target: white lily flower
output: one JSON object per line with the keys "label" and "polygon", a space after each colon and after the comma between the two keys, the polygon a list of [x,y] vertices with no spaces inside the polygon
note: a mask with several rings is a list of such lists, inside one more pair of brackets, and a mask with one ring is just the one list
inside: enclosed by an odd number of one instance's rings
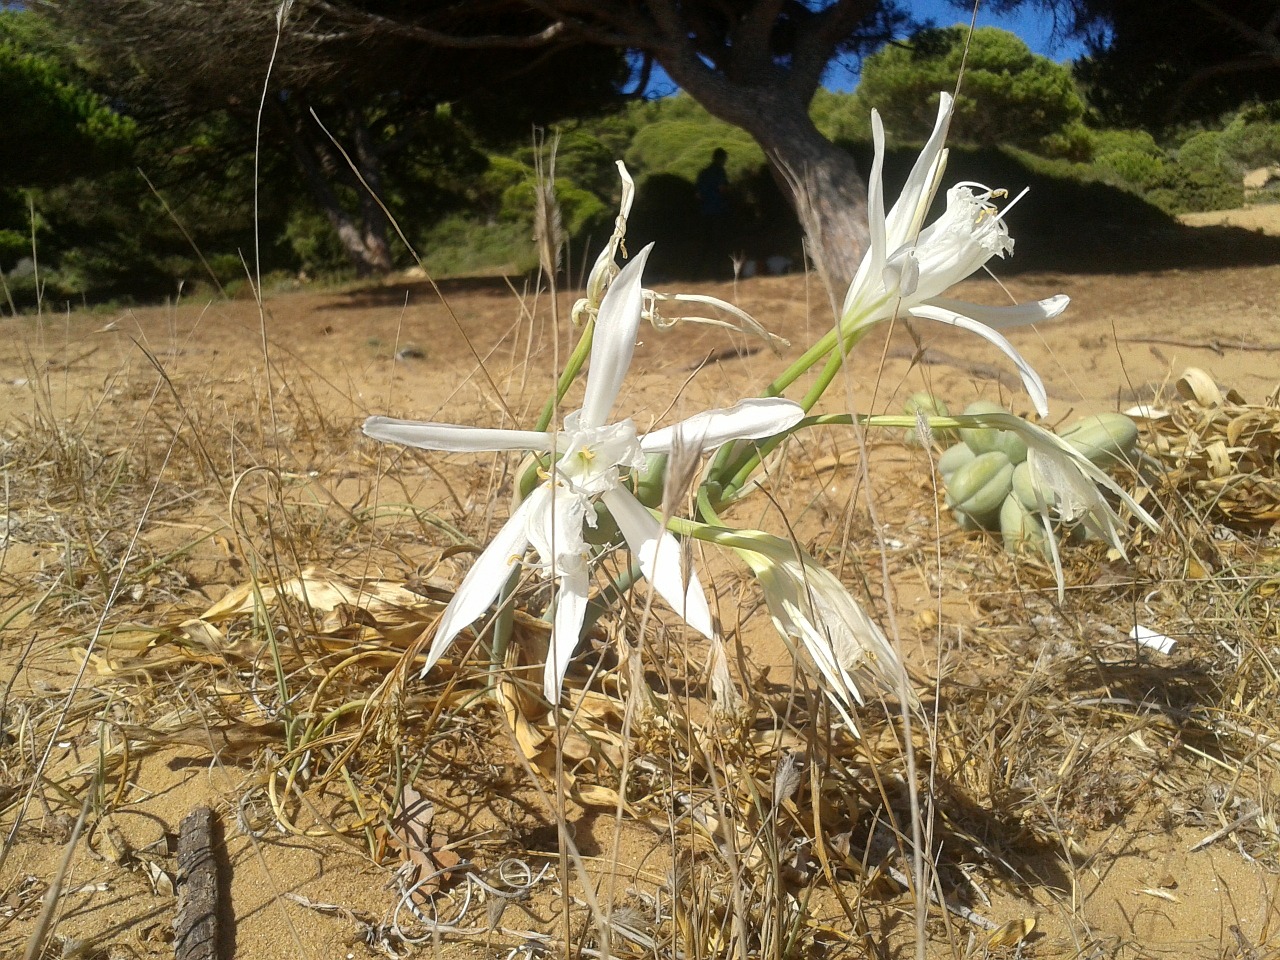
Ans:
{"label": "white lily flower", "polygon": [[869,246],[845,298],[841,314],[841,329],[845,335],[900,314],[947,323],[980,334],[1013,360],[1040,416],[1048,414],[1047,395],[1039,376],[1008,341],[993,328],[1023,325],[1052,319],[1064,311],[1070,299],[1063,295],[1013,307],[987,307],[944,298],[945,291],[981,268],[994,256],[1006,257],[1014,247],[1003,217],[1021,195],[1000,211],[992,201],[1007,194],[975,183],[960,183],[948,190],[946,211],[928,227],[922,225],[938,188],[948,155],[944,145],[953,98],[945,92],[941,94],[937,122],[891,211],[885,216],[883,191],[884,131],[879,112],[872,110],[874,157],[868,185]]}
{"label": "white lily flower", "polygon": [[851,714],[854,705],[864,705],[866,696],[874,692],[906,697],[913,706],[917,702],[898,654],[881,629],[833,573],[788,541],[765,533],[736,531],[723,543],[733,548],[752,570],[761,584],[774,626],[785,641],[799,640],[825,680],[828,696],[854,733],[858,728]]}
{"label": "white lily flower", "polygon": [[484,614],[531,544],[540,558],[539,571],[558,582],[554,618],[543,688],[549,701],[558,702],[563,677],[580,636],[590,583],[583,523],[595,525],[594,499],[599,498],[609,510],[642,571],[659,595],[695,629],[709,637],[714,631],[706,598],[694,572],[684,569],[679,544],[622,483],[623,473],[644,467],[646,454],[668,453],[676,442],[706,452],[732,440],[758,439],[787,430],[801,419],[804,411],[794,402],[774,398],[746,400],[729,409],[707,411],[672,427],[640,437],[632,420],[607,422],[633,354],[642,310],[642,271],[651,246],[644,249],[609,285],[598,310],[582,409],[566,415],[562,431],[550,432],[490,429],[369,417],[363,433],[375,439],[427,449],[460,452],[523,450],[551,455],[552,470],[517,508],[468,572],[442,615],[423,672],[430,669],[460,632]]}

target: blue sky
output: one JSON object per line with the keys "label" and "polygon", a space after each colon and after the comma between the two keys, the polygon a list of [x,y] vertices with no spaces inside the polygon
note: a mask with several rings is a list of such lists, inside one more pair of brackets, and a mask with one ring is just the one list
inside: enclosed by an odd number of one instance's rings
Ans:
{"label": "blue sky", "polygon": [[[1064,40],[1060,37],[1054,38],[1054,18],[1033,4],[1027,4],[1014,10],[1001,14],[989,13],[980,6],[976,22],[976,26],[994,26],[1010,31],[1023,39],[1032,51],[1057,61],[1072,61],[1084,52],[1083,43],[1075,39]],[[931,20],[939,27],[970,23],[971,10],[958,8],[945,0],[911,0],[903,5],[920,22]],[[823,84],[833,89],[849,90],[857,85],[856,63],[852,69],[836,64]]]}
{"label": "blue sky", "polygon": [[[977,22],[977,26],[996,26],[1014,33],[1023,39],[1034,52],[1058,61],[1074,60],[1083,53],[1083,44],[1077,40],[1064,41],[1054,37],[1052,18],[1033,4],[1027,4],[1015,10],[1004,14],[989,13],[980,7]],[[937,26],[949,26],[959,23],[968,24],[970,13],[944,0],[910,0],[903,5],[919,21],[933,20]],[[856,69],[836,64],[824,84],[832,89],[849,90],[856,86]],[[651,95],[662,96],[674,91],[674,84],[655,65],[654,74],[648,89]]]}
{"label": "blue sky", "polygon": [[[1033,51],[1058,61],[1075,59],[1083,50],[1083,45],[1074,40],[1066,44],[1053,40],[1053,18],[1032,4],[1027,4],[1011,12],[999,15],[988,13],[980,7],[977,22],[978,26],[996,26],[1010,31],[1021,37]],[[913,0],[905,5],[919,20],[933,19],[940,27],[959,23],[968,23],[970,14],[964,10],[942,0]]]}

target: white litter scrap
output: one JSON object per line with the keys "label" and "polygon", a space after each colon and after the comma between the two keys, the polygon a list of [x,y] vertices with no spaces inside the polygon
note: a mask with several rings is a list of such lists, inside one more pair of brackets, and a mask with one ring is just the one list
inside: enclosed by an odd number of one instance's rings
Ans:
{"label": "white litter scrap", "polygon": [[1176,640],[1169,636],[1158,632],[1140,624],[1134,626],[1128,634],[1129,638],[1136,641],[1140,645],[1166,655],[1170,653],[1176,644]]}

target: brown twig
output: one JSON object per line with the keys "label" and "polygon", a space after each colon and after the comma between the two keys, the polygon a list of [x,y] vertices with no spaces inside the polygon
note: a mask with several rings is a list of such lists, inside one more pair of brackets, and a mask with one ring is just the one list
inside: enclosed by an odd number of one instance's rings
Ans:
{"label": "brown twig", "polygon": [[179,899],[174,923],[175,935],[174,947],[176,960],[219,960],[219,890],[213,838],[214,814],[209,807],[198,807],[181,822],[177,848]]}
{"label": "brown twig", "polygon": [[1146,336],[1142,337],[1117,337],[1118,342],[1157,344],[1207,350],[1211,351],[1221,356],[1228,350],[1260,352],[1273,352],[1280,351],[1280,343],[1248,343],[1244,342],[1232,343],[1224,342],[1215,337],[1208,340],[1192,340],[1173,338],[1161,338]]}

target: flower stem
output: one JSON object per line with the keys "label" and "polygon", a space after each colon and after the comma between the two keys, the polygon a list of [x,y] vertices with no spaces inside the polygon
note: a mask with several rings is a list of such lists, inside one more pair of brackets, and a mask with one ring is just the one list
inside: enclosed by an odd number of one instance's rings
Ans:
{"label": "flower stem", "polygon": [[493,620],[488,682],[490,695],[498,696],[498,679],[506,665],[507,652],[513,631],[515,611],[514,594],[517,588],[519,579],[518,566],[509,576],[499,593],[497,601],[497,612]]}
{"label": "flower stem", "polygon": [[583,627],[584,635],[614,603],[620,603],[643,576],[638,562],[633,561],[630,566],[613,577],[609,578],[597,596],[588,601]]}
{"label": "flower stem", "polygon": [[[830,386],[842,367],[846,356],[865,335],[872,325],[865,320],[883,305],[882,301],[867,307],[856,322],[846,318],[816,341],[805,353],[765,388],[764,396],[777,396],[825,357],[825,366],[799,403],[806,412],[812,409]],[[722,484],[728,498],[743,487],[763,460],[796,428],[751,446],[729,445],[721,449],[708,474],[708,478]]]}
{"label": "flower stem", "polygon": [[563,399],[589,356],[593,340],[594,326],[594,317],[585,322],[582,333],[557,381],[556,397],[548,399],[534,428],[539,431],[545,431],[549,429],[557,405]]}

